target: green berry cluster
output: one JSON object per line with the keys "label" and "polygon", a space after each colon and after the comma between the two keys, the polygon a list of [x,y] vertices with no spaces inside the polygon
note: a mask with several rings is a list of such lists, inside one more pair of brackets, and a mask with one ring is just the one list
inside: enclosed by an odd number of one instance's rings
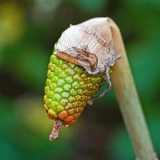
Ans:
{"label": "green berry cluster", "polygon": [[44,100],[44,108],[47,112],[47,116],[51,119],[55,119],[59,118],[59,119],[63,120],[63,125],[68,126],[69,126],[74,123],[81,114],[85,107],[87,103],[105,83],[105,72],[99,73],[94,75],[88,74],[86,70],[83,67],[72,64],[58,57],[53,53],[50,58],[50,62],[48,66],[47,78],[46,82]]}

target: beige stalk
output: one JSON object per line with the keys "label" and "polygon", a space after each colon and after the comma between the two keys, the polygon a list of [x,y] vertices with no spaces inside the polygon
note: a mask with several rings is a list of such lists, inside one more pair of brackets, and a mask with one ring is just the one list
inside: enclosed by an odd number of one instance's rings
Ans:
{"label": "beige stalk", "polygon": [[111,77],[116,94],[120,107],[126,127],[129,133],[136,154],[138,159],[141,160],[152,160],[157,158],[155,157],[154,156],[154,151],[150,137],[146,123],[142,109],[141,104],[139,99],[134,81],[127,57],[121,34],[118,27],[117,26],[111,19],[106,20],[108,21],[111,27],[114,44],[116,54],[121,54],[122,58],[116,62],[115,67],[115,69]]}

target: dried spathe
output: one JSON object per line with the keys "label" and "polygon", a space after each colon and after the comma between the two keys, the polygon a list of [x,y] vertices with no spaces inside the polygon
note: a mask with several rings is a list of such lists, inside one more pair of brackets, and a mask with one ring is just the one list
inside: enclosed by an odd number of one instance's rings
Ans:
{"label": "dried spathe", "polygon": [[67,54],[75,58],[78,62],[80,64],[86,69],[89,74],[95,74],[106,70],[107,67],[112,66],[113,66],[117,58],[115,55],[113,47],[110,47],[110,43],[109,43],[98,34],[95,30],[90,27],[88,27],[80,24],[78,25],[72,25],[67,29],[63,32],[58,42],[55,46],[55,48],[58,52],[62,52]]}

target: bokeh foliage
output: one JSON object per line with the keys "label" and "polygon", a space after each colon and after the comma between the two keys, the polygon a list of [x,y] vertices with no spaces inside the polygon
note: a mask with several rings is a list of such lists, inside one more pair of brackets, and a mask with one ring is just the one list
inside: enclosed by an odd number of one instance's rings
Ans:
{"label": "bokeh foliage", "polygon": [[93,106],[87,106],[81,117],[74,125],[68,128],[62,128],[59,140],[54,142],[48,142],[48,136],[54,123],[47,118],[43,109],[43,90],[45,83],[48,62],[55,44],[63,31],[71,24],[77,24],[91,18],[98,17],[111,17],[117,24],[121,30],[134,78],[141,101],[156,152],[160,157],[160,97],[159,99],[160,91],[160,62],[160,47],[159,43],[160,39],[160,25],[159,21],[160,13],[160,1],[138,0],[133,1],[125,0],[84,0],[26,0],[1,0],[0,5],[0,118],[1,122],[0,135],[0,159],[4,160],[17,159],[43,159],[52,159],[61,160],[65,159],[86,160],[107,160],[134,160],[135,157],[131,143],[125,128],[113,89],[104,97],[94,103]]}

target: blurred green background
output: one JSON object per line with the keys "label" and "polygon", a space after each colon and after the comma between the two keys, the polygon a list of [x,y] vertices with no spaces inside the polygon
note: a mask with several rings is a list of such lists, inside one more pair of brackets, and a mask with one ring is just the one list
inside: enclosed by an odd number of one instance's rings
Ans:
{"label": "blurred green background", "polygon": [[1,0],[0,3],[0,125],[0,160],[37,160],[127,160],[134,160],[135,157],[131,143],[124,125],[123,121],[113,89],[101,99],[97,100],[92,106],[87,106],[82,115],[74,125],[68,128],[63,127],[60,133],[60,139],[51,143],[48,138],[54,122],[47,118],[43,106],[43,98],[47,67],[54,45],[64,30],[69,27],[69,24],[76,24],[95,17],[111,17],[118,25],[122,33],[132,71],[151,135],[156,152],[160,157],[160,74],[160,1],[156,0],[136,0],[134,1],[124,0],[32,0]]}

